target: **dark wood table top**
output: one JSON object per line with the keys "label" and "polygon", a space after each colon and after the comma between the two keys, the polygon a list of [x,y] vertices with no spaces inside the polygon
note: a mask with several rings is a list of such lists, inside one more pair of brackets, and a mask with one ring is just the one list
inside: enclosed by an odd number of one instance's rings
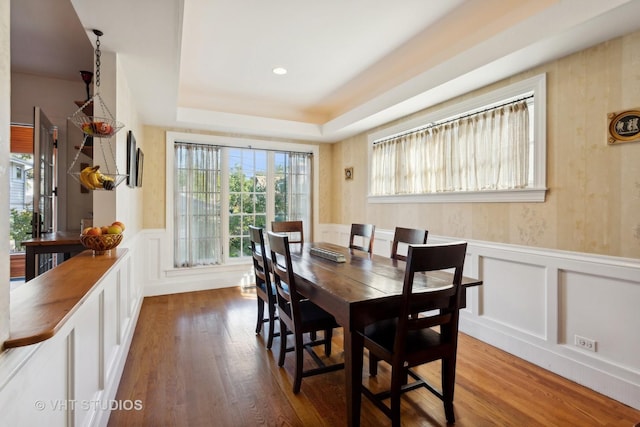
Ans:
{"label": "dark wood table top", "polygon": [[[354,250],[328,243],[326,242],[305,244],[301,251],[292,250],[293,269],[299,281],[299,292],[333,314],[343,327],[362,327],[363,323],[377,320],[387,312],[391,313],[398,308],[401,298],[406,262],[377,255],[369,255],[365,252]],[[419,274],[414,277],[414,291],[434,289],[451,284],[452,273],[443,271],[434,271],[427,274]],[[343,264],[312,255],[309,251],[311,247],[320,247],[343,254],[347,260]],[[483,284],[479,279],[464,277],[462,283],[465,288]]]}
{"label": "dark wood table top", "polygon": [[76,232],[63,231],[59,231],[54,233],[44,233],[41,237],[29,239],[20,243],[25,246],[53,246],[58,245],[77,244],[81,244],[80,239],[80,233],[76,231]]}

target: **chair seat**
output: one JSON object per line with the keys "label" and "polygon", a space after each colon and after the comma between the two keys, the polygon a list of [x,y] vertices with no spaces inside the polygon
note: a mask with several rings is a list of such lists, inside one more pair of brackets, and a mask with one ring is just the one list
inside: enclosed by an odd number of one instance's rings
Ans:
{"label": "chair seat", "polygon": [[330,314],[315,304],[308,300],[302,300],[301,303],[301,315],[303,324],[317,324],[319,323],[335,325],[334,327],[337,327],[337,323],[335,322],[335,318]]}
{"label": "chair seat", "polygon": [[[315,304],[308,300],[300,300],[300,312],[302,325],[300,325],[303,332],[310,330],[317,330],[319,325],[322,329],[326,327],[338,327],[334,317],[330,314]],[[291,316],[290,305],[285,306],[279,308],[285,312],[287,316]]]}
{"label": "chair seat", "polygon": [[[366,327],[363,335],[368,339],[374,342],[390,354],[394,353],[393,352],[398,322],[396,318],[377,322]],[[428,328],[424,329],[408,331],[406,342],[406,353],[412,353],[446,344],[439,333],[432,329]]]}

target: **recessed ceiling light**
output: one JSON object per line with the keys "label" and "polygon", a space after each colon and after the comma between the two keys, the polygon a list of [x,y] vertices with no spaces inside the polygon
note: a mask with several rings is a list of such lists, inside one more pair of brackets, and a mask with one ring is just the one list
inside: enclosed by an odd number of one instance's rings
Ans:
{"label": "recessed ceiling light", "polygon": [[283,75],[287,74],[287,69],[286,69],[282,67],[277,67],[272,70],[274,74],[279,75]]}

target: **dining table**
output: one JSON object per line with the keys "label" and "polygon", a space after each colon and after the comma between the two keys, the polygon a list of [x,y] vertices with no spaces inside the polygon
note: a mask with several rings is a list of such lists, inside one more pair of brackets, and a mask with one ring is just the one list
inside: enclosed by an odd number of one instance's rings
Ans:
{"label": "dining table", "polygon": [[[334,316],[338,324],[343,327],[347,426],[360,426],[360,414],[364,342],[362,333],[367,325],[380,320],[397,316],[401,302],[406,262],[325,242],[306,243],[291,250],[292,266],[295,275],[298,292]],[[453,275],[451,271],[435,271],[414,276],[414,293],[422,289],[443,287],[451,284]],[[463,276],[462,285],[465,289],[461,296],[461,308],[466,306],[466,288],[481,285],[483,281]],[[324,258],[312,253],[312,248],[320,248],[343,256],[340,262]]]}
{"label": "dining table", "polygon": [[25,282],[29,281],[39,274],[37,262],[37,255],[42,254],[53,254],[62,253],[64,262],[72,256],[87,249],[82,245],[79,232],[57,231],[59,232],[45,233],[39,237],[26,240],[20,243],[25,247]]}

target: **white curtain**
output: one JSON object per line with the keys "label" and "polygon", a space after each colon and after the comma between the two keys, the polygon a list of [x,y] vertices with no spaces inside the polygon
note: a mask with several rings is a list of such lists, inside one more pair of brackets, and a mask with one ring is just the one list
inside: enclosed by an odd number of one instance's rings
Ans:
{"label": "white curtain", "polygon": [[215,146],[175,143],[174,210],[174,267],[189,267],[203,265],[221,264],[222,260],[222,246],[220,180],[220,169],[219,148]]}
{"label": "white curtain", "polygon": [[311,171],[312,163],[312,156],[307,153],[303,153],[289,152],[289,166],[287,179],[289,180],[287,200],[289,201],[288,205],[287,220],[302,220],[304,227],[304,235],[311,237],[311,225],[312,175]]}
{"label": "white curtain", "polygon": [[524,100],[410,133],[375,143],[372,158],[371,195],[418,194],[442,192],[496,190],[524,188],[528,185],[529,149],[529,114],[526,100]]}

